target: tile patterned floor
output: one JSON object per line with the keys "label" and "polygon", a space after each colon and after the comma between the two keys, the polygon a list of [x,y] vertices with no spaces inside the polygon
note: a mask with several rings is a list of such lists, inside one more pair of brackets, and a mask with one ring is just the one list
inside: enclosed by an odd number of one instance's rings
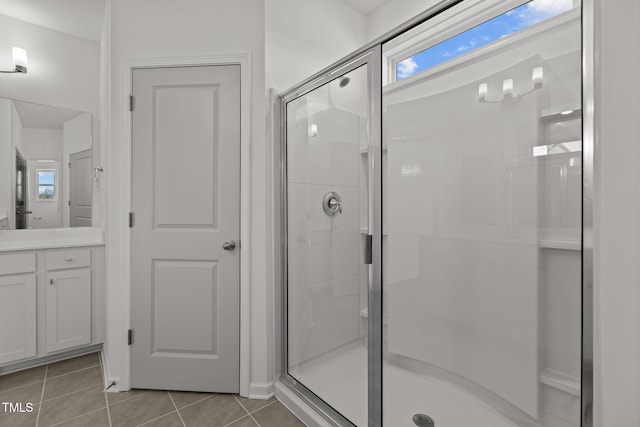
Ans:
{"label": "tile patterned floor", "polygon": [[[147,390],[136,390],[120,393],[104,393],[102,370],[99,352],[6,375],[0,377],[0,427],[169,427],[299,427],[304,425],[276,399],[265,400],[249,400],[237,395]],[[27,411],[26,403],[31,402],[34,409],[30,412],[10,412],[9,407],[1,402],[22,403],[22,410]]]}

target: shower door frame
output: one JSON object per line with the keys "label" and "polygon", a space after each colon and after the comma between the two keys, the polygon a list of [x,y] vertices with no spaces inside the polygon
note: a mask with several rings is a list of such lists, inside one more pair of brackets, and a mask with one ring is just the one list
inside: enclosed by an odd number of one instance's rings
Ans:
{"label": "shower door frame", "polygon": [[[281,351],[280,355],[281,369],[280,381],[329,422],[338,426],[353,426],[353,424],[288,373],[288,263],[287,250],[288,228],[287,205],[287,126],[286,103],[295,99],[364,64],[368,64],[370,105],[369,110],[369,145],[374,147],[373,176],[369,193],[372,197],[373,225],[372,279],[368,291],[367,347],[368,357],[368,427],[382,427],[383,388],[382,383],[382,221],[382,69],[382,45],[387,42],[455,6],[472,0],[439,0],[430,8],[280,94],[280,158],[281,278]],[[581,326],[581,427],[593,427],[593,340],[593,325],[594,319],[593,300],[594,240],[594,168],[596,144],[595,133],[595,20],[595,0],[581,0],[582,116],[582,215]]]}
{"label": "shower door frame", "polygon": [[[381,212],[382,173],[381,168],[382,150],[381,135],[382,101],[381,44],[359,51],[335,64],[328,70],[321,72],[280,96],[280,115],[281,155],[280,159],[281,185],[280,189],[281,199],[281,247],[282,301],[281,372],[280,381],[286,385],[328,421],[339,426],[355,426],[351,422],[321,398],[289,374],[288,351],[288,240],[287,155],[287,103],[299,98],[353,70],[367,65],[367,91],[369,96],[368,117],[368,146],[373,148],[369,164],[372,179],[368,192],[370,199],[368,205],[374,213],[368,212],[367,217],[373,220],[368,223],[373,231],[372,257],[368,290],[367,348],[368,370],[367,378],[368,426],[381,426],[375,420],[381,420],[382,336],[381,320],[382,316],[381,281],[382,242],[381,217],[374,212]],[[371,393],[372,383],[380,393]],[[380,401],[375,400],[379,394]]]}

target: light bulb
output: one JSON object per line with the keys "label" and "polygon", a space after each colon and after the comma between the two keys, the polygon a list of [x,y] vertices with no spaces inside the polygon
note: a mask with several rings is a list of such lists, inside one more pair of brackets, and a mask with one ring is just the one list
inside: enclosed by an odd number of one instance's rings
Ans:
{"label": "light bulb", "polygon": [[481,102],[485,102],[487,101],[488,89],[488,84],[486,83],[481,83],[479,86],[478,91],[478,95],[480,103]]}
{"label": "light bulb", "polygon": [[543,84],[543,76],[544,72],[543,71],[543,67],[537,67],[533,69],[532,74],[532,79],[534,87],[537,88],[541,87]]}
{"label": "light bulb", "polygon": [[12,47],[12,51],[14,66],[14,70],[25,73],[27,72],[27,54],[26,50],[18,47]]}
{"label": "light bulb", "polygon": [[506,79],[504,80],[503,81],[503,95],[506,97],[514,97],[513,79]]}

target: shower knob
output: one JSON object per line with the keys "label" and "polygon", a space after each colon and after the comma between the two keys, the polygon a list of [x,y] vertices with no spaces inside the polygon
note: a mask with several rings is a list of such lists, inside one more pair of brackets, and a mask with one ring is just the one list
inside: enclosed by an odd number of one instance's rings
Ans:
{"label": "shower knob", "polygon": [[329,216],[334,216],[339,213],[342,213],[342,201],[340,197],[336,192],[330,191],[324,195],[322,202],[322,206],[325,213]]}

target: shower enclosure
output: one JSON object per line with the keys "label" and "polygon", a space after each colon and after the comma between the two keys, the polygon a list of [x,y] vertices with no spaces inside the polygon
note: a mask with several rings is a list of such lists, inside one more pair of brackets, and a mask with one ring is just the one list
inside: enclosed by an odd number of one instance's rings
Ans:
{"label": "shower enclosure", "polygon": [[591,13],[586,0],[442,1],[424,14],[281,95],[282,144],[283,314],[282,382],[334,426],[506,426],[549,427],[591,426],[591,243],[589,239],[593,143],[590,130],[589,39],[584,37]]}

